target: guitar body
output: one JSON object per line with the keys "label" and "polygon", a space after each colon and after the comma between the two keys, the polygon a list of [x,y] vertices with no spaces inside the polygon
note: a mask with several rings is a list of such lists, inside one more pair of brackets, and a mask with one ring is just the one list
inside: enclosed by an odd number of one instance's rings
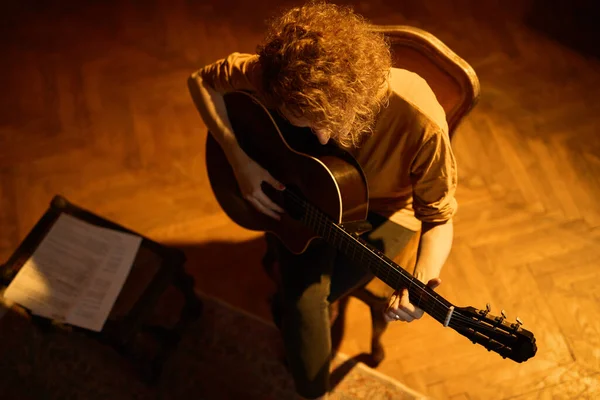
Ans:
{"label": "guitar body", "polygon": [[[293,126],[276,113],[269,111],[253,96],[244,92],[232,92],[224,97],[229,118],[239,144],[247,154],[290,190],[315,206],[337,223],[366,220],[368,206],[368,187],[364,173],[351,155],[333,144],[321,145],[309,129]],[[206,145],[206,159],[208,175],[215,197],[227,215],[235,222],[246,229],[271,232],[277,236],[291,252],[298,254],[304,252],[311,241],[320,236],[286,212],[279,222],[261,213],[242,197],[233,171],[220,145],[209,132]],[[263,184],[264,191],[275,201],[293,214],[296,204],[292,204],[267,184]]]}

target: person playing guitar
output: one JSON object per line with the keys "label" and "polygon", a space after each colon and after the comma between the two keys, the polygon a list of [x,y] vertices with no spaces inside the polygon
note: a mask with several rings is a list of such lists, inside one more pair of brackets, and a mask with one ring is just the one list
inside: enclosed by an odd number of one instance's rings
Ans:
{"label": "person playing guitar", "polygon": [[[392,67],[390,47],[382,35],[371,30],[368,21],[350,8],[319,2],[313,2],[289,10],[270,22],[264,41],[257,49],[257,54],[234,53],[194,72],[187,81],[194,102],[205,124],[224,152],[231,166],[243,197],[257,210],[275,219],[280,219],[284,209],[267,196],[261,186],[265,182],[282,192],[286,187],[242,150],[234,134],[224,102],[224,94],[237,91],[248,91],[294,126],[308,128],[323,146],[331,141],[353,155],[365,173],[368,184],[369,218],[374,229],[363,235],[392,259],[402,251],[414,260],[412,268],[414,277],[433,289],[441,283],[440,272],[452,246],[453,234],[452,219],[456,212],[457,166],[450,143],[445,113],[428,84],[418,74]],[[304,252],[296,254],[278,243],[277,254],[282,284],[279,295],[281,315],[274,316],[281,330],[289,366],[300,399],[327,399],[331,348],[329,304],[373,277],[366,270],[348,264],[330,245],[313,240]],[[412,303],[407,290],[391,292],[389,306],[385,312],[386,320],[411,322],[422,317],[423,311]]]}

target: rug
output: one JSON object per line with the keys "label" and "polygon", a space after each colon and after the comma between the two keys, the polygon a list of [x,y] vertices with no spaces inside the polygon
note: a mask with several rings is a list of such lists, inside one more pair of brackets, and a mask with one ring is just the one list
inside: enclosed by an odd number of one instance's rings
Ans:
{"label": "rug", "polygon": [[[203,316],[189,327],[172,356],[167,360],[160,381],[150,388],[138,379],[133,365],[111,348],[81,333],[56,331],[44,332],[32,326],[30,322],[9,310],[0,321],[0,398],[5,400],[20,399],[134,399],[277,400],[296,399],[292,381],[281,359],[281,343],[277,329],[271,324],[213,298],[201,295],[204,305]],[[333,375],[338,377],[333,393],[340,399],[367,399],[372,400],[395,399],[419,399],[424,398],[398,382],[340,354],[335,357]]]}

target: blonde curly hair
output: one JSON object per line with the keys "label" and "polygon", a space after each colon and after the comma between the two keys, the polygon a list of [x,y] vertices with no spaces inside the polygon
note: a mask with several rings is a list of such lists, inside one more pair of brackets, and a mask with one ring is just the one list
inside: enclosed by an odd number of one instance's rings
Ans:
{"label": "blonde curly hair", "polygon": [[263,44],[258,46],[259,63],[263,72],[263,90],[270,104],[279,109],[283,107],[296,118],[304,118],[311,122],[311,128],[326,131],[334,141],[344,147],[359,146],[363,138],[373,130],[375,118],[382,107],[386,104],[388,97],[384,91],[391,67],[391,56],[388,42],[383,35],[372,31],[368,22],[349,7],[317,2],[311,2],[303,6],[293,8],[270,22]]}

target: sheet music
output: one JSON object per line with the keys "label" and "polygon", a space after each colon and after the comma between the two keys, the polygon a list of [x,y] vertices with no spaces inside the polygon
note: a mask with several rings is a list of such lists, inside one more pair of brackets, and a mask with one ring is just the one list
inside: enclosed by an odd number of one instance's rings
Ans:
{"label": "sheet music", "polygon": [[33,254],[22,267],[6,290],[4,297],[30,309],[32,313],[96,331],[100,331],[104,325],[129,272],[141,243],[142,237],[92,225],[66,214],[61,214]]}

